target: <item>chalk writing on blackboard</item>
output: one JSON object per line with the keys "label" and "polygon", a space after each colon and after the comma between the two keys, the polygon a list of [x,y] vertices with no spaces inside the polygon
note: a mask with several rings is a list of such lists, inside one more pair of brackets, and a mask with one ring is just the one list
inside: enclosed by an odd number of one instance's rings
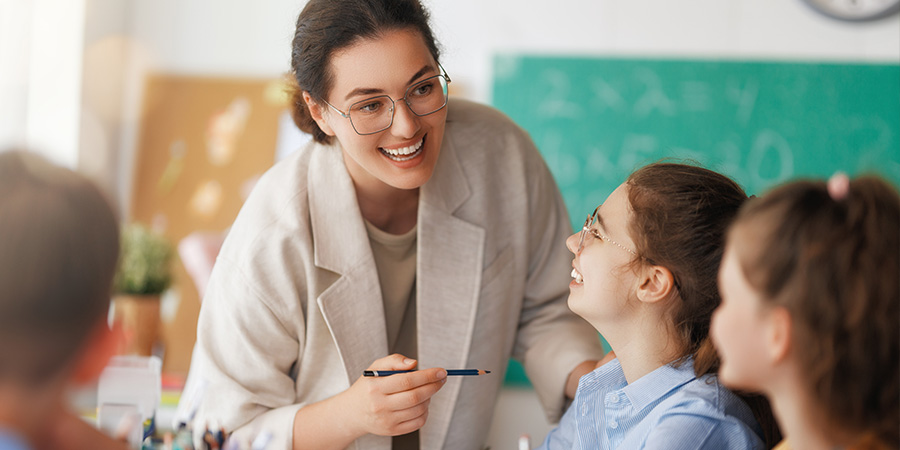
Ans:
{"label": "chalk writing on blackboard", "polygon": [[758,193],[782,181],[801,176],[827,177],[837,169],[852,173],[875,171],[900,185],[900,82],[900,65],[832,64],[540,57],[515,55],[496,58],[493,103],[527,129],[544,155],[559,184],[575,225],[638,166],[663,158],[690,159],[736,178],[750,193]]}

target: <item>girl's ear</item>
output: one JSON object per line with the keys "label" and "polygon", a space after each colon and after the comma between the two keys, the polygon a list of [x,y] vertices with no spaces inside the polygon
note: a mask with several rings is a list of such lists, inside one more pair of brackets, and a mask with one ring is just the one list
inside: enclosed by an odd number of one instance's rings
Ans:
{"label": "girl's ear", "polygon": [[322,110],[322,106],[312,98],[308,91],[303,91],[302,94],[303,99],[306,104],[312,118],[324,133],[330,136],[336,135],[325,118]]}
{"label": "girl's ear", "polygon": [[765,339],[766,337],[767,352],[773,365],[783,362],[790,353],[792,345],[792,319],[787,309],[780,306],[771,309],[768,314],[768,321]]}
{"label": "girl's ear", "polygon": [[665,267],[656,265],[649,265],[644,268],[639,282],[640,284],[637,290],[637,296],[640,301],[647,303],[657,303],[670,297],[675,291],[675,285],[674,278],[670,270]]}

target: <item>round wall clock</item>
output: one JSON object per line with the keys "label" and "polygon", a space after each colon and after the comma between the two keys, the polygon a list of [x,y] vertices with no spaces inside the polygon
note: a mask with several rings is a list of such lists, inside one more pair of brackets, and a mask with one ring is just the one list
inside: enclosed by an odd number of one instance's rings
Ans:
{"label": "round wall clock", "polygon": [[858,22],[878,20],[896,13],[900,10],[900,0],[802,0],[815,10],[829,17],[836,19],[845,21]]}

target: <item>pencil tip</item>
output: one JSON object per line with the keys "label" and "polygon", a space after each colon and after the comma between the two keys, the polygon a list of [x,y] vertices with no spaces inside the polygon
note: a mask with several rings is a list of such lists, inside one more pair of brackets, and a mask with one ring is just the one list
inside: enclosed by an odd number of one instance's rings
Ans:
{"label": "pencil tip", "polygon": [[489,370],[485,370],[486,375],[487,374],[491,373],[491,371]]}

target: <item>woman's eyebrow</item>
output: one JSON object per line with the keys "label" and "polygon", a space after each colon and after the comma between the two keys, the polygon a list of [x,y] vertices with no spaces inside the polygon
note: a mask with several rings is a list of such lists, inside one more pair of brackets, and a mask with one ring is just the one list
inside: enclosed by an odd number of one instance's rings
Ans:
{"label": "woman's eyebrow", "polygon": [[413,75],[408,83],[408,84],[412,84],[419,78],[429,71],[431,70],[433,71],[432,67],[426,64],[425,66],[424,66],[417,72]]}
{"label": "woman's eyebrow", "polygon": [[[383,89],[377,88],[356,88],[351,91],[345,96],[345,100],[348,100],[353,97],[362,95],[381,94],[385,92]],[[412,76],[410,80],[407,84],[410,85],[423,75],[429,71],[434,69],[427,64],[424,66]]]}
{"label": "woman's eyebrow", "polygon": [[385,92],[379,88],[356,88],[351,91],[345,96],[345,100],[349,100],[353,97],[363,95],[379,94]]}

